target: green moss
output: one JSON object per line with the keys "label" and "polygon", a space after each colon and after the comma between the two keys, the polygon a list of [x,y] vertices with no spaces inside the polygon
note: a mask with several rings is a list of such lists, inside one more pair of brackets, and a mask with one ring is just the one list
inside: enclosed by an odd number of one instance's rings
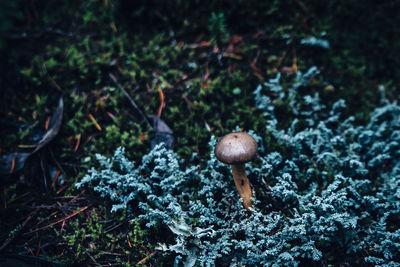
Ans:
{"label": "green moss", "polygon": [[[147,231],[143,229],[138,219],[133,219],[127,218],[126,212],[110,215],[104,206],[97,209],[92,209],[88,217],[81,216],[70,223],[67,230],[67,234],[60,235],[63,241],[67,243],[68,249],[68,257],[63,256],[61,260],[69,259],[65,263],[73,263],[91,262],[90,256],[99,261],[103,260],[108,257],[104,251],[112,251],[117,255],[121,254],[125,256],[114,262],[129,266],[128,261],[138,261],[144,258],[151,249],[146,242],[147,235]],[[122,225],[124,231],[115,231],[109,230],[114,228],[119,229],[116,225]],[[57,230],[55,235],[59,235],[59,230]]]}

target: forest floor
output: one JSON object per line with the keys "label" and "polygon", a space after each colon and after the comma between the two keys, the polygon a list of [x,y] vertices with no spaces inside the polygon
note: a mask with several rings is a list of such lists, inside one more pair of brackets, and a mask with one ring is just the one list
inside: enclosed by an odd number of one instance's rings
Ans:
{"label": "forest floor", "polygon": [[[238,128],[245,131],[252,130],[266,140],[270,139],[262,111],[255,108],[253,92],[257,86],[281,73],[283,86],[291,84],[299,71],[303,73],[315,65],[322,74],[300,90],[318,94],[324,104],[329,105],[340,99],[346,99],[345,115],[354,115],[358,124],[368,122],[371,111],[379,105],[380,87],[385,86],[388,100],[398,100],[399,58],[394,56],[400,48],[396,21],[391,21],[393,11],[400,8],[397,1],[376,8],[370,3],[358,4],[353,1],[342,1],[334,6],[324,7],[316,1],[283,3],[275,1],[265,4],[254,1],[238,1],[237,6],[227,7],[215,0],[207,8],[199,1],[166,5],[157,0],[151,5],[139,0],[134,4],[124,1],[90,0],[79,4],[66,2],[59,5],[45,1],[19,1],[2,7],[6,18],[1,26],[0,125],[0,177],[1,181],[0,226],[0,261],[49,264],[74,263],[100,265],[145,264],[150,265],[162,262],[169,266],[174,257],[154,250],[156,246],[143,223],[130,217],[126,212],[110,213],[111,204],[87,190],[76,190],[75,185],[96,164],[95,153],[111,156],[118,146],[125,147],[128,158],[137,162],[158,142],[165,125],[169,128],[163,140],[174,142],[173,149],[187,165],[203,164],[210,153],[208,145],[211,136],[220,137]],[[288,103],[275,103],[282,128],[290,125],[292,118],[285,119]]]}

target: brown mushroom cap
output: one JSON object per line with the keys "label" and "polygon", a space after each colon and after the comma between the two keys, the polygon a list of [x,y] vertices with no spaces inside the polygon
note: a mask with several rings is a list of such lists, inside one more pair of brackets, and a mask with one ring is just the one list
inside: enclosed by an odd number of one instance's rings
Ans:
{"label": "brown mushroom cap", "polygon": [[250,161],[255,157],[257,150],[257,144],[254,138],[248,134],[243,132],[236,132],[225,135],[216,146],[214,152],[216,156],[221,162],[232,165],[237,164],[243,164]]}

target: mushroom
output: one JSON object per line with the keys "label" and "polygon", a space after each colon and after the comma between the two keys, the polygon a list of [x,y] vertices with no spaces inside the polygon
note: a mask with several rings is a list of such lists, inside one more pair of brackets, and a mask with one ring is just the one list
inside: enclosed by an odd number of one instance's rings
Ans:
{"label": "mushroom", "polygon": [[252,191],[245,170],[245,163],[249,162],[255,157],[257,150],[257,144],[254,138],[248,134],[243,132],[236,132],[225,135],[216,146],[214,152],[218,160],[226,164],[230,164],[232,168],[232,172],[235,185],[240,195],[243,200],[243,205],[247,211],[252,205],[251,201],[252,195]]}

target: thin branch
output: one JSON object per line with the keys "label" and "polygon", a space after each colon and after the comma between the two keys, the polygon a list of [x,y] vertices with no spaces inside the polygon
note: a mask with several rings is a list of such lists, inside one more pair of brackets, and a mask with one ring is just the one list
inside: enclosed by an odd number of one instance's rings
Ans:
{"label": "thin branch", "polygon": [[42,70],[47,77],[47,78],[52,86],[56,88],[58,91],[63,92],[63,90],[57,83],[50,75],[47,70],[45,63],[42,57],[40,59],[42,64],[41,67],[42,65]]}
{"label": "thin branch", "polygon": [[42,227],[36,229],[31,231],[24,234],[25,235],[45,229],[50,227],[54,225],[69,219],[73,217],[87,209],[90,206],[86,206],[82,208],[65,217],[59,219],[54,222]]}
{"label": "thin branch", "polygon": [[114,75],[110,73],[109,76],[118,87],[128,99],[129,100],[131,104],[136,110],[140,115],[145,123],[152,129],[153,128],[148,119],[140,109],[135,102],[124,88],[118,83],[117,79]]}
{"label": "thin branch", "polygon": [[66,32],[59,29],[46,28],[44,29],[34,29],[24,30],[20,32],[0,32],[0,36],[1,38],[10,39],[22,39],[37,38],[44,34],[52,34],[67,37],[69,38],[76,37],[72,32]]}

